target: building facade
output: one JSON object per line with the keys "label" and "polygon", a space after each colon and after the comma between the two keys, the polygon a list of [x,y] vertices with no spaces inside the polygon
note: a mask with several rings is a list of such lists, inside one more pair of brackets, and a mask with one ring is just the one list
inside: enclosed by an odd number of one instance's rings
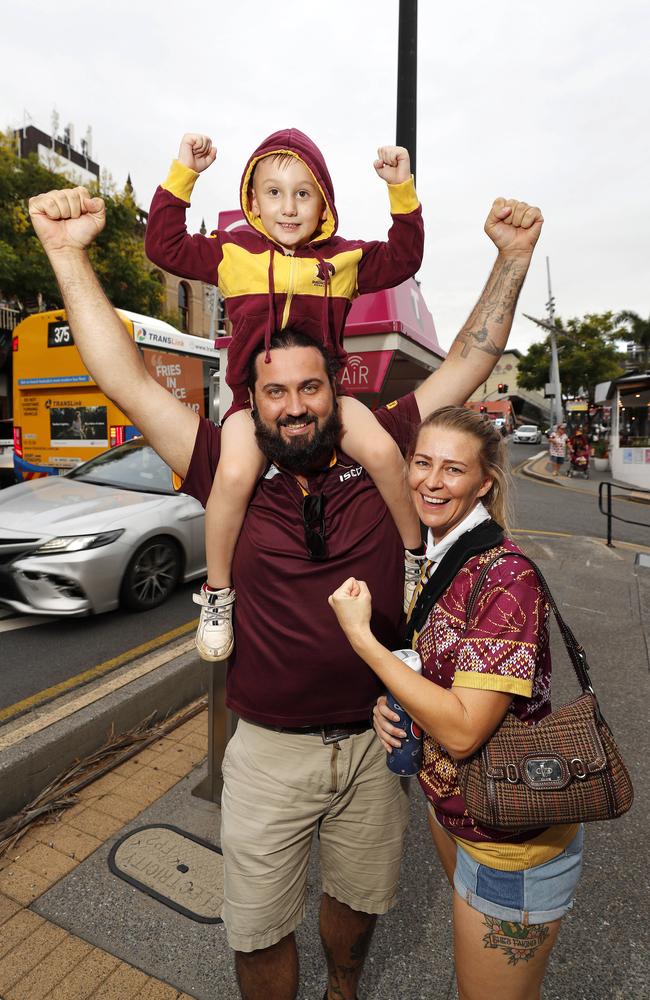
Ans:
{"label": "building facade", "polygon": [[524,389],[518,385],[518,374],[521,352],[513,348],[505,351],[499,360],[488,378],[472,396],[469,402],[488,405],[489,411],[489,403],[507,399],[511,404],[516,419],[519,423],[532,422],[547,426],[550,419],[550,409],[549,402],[540,391]]}

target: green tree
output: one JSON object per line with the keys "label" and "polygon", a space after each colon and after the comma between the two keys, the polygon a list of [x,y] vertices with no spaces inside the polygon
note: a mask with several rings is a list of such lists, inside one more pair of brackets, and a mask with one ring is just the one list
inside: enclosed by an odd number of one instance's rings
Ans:
{"label": "green tree", "polygon": [[164,287],[158,276],[158,272],[151,268],[144,251],[143,229],[138,219],[138,211],[129,184],[122,193],[111,190],[100,191],[106,205],[106,227],[90,248],[89,255],[106,293],[114,306],[162,318],[164,310]]}
{"label": "green tree", "polygon": [[5,296],[23,303],[35,298],[40,292],[46,301],[56,305],[60,304],[59,292],[50,267],[39,243],[33,232],[27,209],[28,198],[39,192],[63,187],[70,182],[62,175],[54,173],[43,166],[36,157],[23,160],[17,154],[13,138],[0,132],[0,289]]}
{"label": "green tree", "polygon": [[622,326],[623,330],[621,338],[639,345],[642,349],[642,353],[641,366],[644,370],[648,369],[650,354],[650,318],[644,319],[636,313],[628,309],[617,314],[616,318],[616,322]]}
{"label": "green tree", "polygon": [[[45,307],[57,308],[62,305],[62,300],[47,259],[38,240],[34,234],[28,214],[28,198],[41,192],[70,186],[71,180],[64,174],[55,172],[42,165],[34,155],[24,159],[18,156],[13,137],[0,132],[0,292],[7,298],[17,300],[22,307],[35,301],[40,293]],[[100,193],[106,203],[107,221],[105,229],[90,251],[92,261],[109,298],[115,306],[154,316],[162,316],[164,311],[164,288],[145,256],[142,229],[130,184],[121,192],[116,191],[111,181],[105,181],[101,191],[93,189],[92,193]]]}
{"label": "green tree", "polygon": [[[588,314],[581,318],[575,317],[564,322],[556,318],[560,378],[564,392],[573,396],[582,389],[591,393],[597,383],[616,378],[624,372],[623,356],[617,349],[615,342],[624,335],[613,313],[608,312],[601,314]],[[551,356],[550,337],[532,344],[527,353],[521,360],[519,365],[518,382],[524,389],[542,389],[549,380],[549,369]]]}

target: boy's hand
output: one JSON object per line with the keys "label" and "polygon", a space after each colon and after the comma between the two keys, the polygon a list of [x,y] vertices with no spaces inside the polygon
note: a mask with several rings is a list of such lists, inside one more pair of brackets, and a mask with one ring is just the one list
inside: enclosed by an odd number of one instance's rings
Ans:
{"label": "boy's hand", "polygon": [[374,161],[374,167],[378,175],[388,184],[399,184],[409,179],[411,175],[410,160],[409,153],[405,148],[396,146],[383,146],[378,149],[378,159]]}
{"label": "boy's hand", "polygon": [[36,233],[47,254],[64,250],[78,250],[85,249],[103,229],[105,224],[105,208],[103,200],[98,197],[92,197],[83,186],[72,189],[56,190],[30,198],[29,203],[29,213]]}
{"label": "boy's hand", "polygon": [[531,254],[539,237],[544,220],[540,209],[523,202],[512,199],[497,198],[493,204],[484,227],[486,233],[495,244],[500,253],[504,253],[509,255],[522,253]]}
{"label": "boy's hand", "polygon": [[212,142],[209,136],[198,134],[189,133],[184,135],[181,141],[178,157],[179,162],[199,173],[208,168],[215,160],[217,153],[216,148],[212,146]]}

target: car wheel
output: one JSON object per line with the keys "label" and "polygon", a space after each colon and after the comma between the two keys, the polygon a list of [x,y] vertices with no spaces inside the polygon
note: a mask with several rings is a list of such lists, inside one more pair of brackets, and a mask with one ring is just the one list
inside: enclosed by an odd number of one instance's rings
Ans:
{"label": "car wheel", "polygon": [[182,555],[179,546],[173,539],[164,537],[154,537],[142,544],[133,555],[126,569],[120,591],[120,602],[122,606],[135,611],[144,611],[158,606],[168,599],[175,589],[180,579],[182,564]]}

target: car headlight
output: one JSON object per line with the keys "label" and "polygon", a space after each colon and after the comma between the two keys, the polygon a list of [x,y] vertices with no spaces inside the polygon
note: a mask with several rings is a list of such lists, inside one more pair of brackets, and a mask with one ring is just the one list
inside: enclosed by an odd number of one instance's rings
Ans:
{"label": "car headlight", "polygon": [[56,537],[47,541],[29,554],[33,556],[74,552],[101,547],[113,542],[123,534],[125,529],[120,529],[112,531],[86,535],[66,536]]}

